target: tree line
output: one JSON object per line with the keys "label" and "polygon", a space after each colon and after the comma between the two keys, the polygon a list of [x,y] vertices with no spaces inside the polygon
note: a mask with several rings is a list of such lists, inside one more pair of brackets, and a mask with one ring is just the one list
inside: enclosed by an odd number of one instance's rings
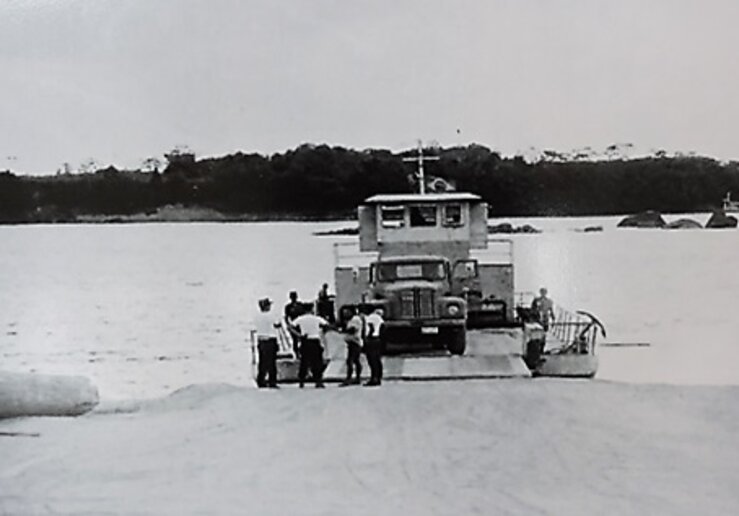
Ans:
{"label": "tree line", "polygon": [[[380,149],[356,150],[333,146],[305,144],[283,153],[268,155],[237,153],[221,157],[195,160],[192,154],[170,154],[166,168],[143,166],[138,170],[119,170],[113,167],[79,173],[62,172],[52,176],[31,176],[0,172],[0,223],[44,222],[73,222],[82,216],[123,216],[154,212],[163,206],[172,205],[213,209],[235,219],[336,218],[351,217],[360,201],[376,193],[399,193],[416,191],[414,164],[402,160],[415,155],[416,149],[396,153]],[[636,159],[614,157],[599,160],[563,159],[561,154],[551,154],[531,163],[520,156],[506,157],[481,145],[424,149],[425,154],[439,156],[439,160],[425,164],[427,175],[443,178],[460,190],[478,194],[489,203],[494,216],[571,215],[611,215],[653,210],[667,213],[705,211],[720,207],[721,200],[729,190],[739,194],[739,162],[722,163],[707,157],[655,155]]]}

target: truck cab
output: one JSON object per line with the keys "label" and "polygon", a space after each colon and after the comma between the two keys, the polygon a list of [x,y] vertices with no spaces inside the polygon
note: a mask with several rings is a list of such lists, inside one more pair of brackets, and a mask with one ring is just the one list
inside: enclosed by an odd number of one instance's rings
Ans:
{"label": "truck cab", "polygon": [[465,327],[466,321],[466,302],[462,297],[452,295],[451,266],[449,260],[442,256],[426,255],[389,257],[372,263],[370,267],[369,284],[369,299],[373,305],[383,307],[385,316],[385,340],[391,345],[395,342],[406,344],[427,342],[446,347],[452,354],[461,354],[465,351],[466,337]]}

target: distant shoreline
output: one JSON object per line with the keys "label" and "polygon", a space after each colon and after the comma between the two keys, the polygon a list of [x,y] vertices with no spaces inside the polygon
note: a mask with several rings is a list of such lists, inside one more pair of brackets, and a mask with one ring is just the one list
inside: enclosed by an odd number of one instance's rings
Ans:
{"label": "distant shoreline", "polygon": [[[324,223],[335,222],[357,222],[355,213],[302,214],[281,212],[265,213],[229,213],[206,207],[175,205],[164,205],[152,212],[139,212],[131,214],[76,214],[49,216],[19,220],[0,221],[0,226],[29,225],[76,225],[171,223],[255,223],[300,222]],[[546,216],[538,215],[493,215],[489,219],[498,220],[536,218],[577,218],[600,217],[628,217],[628,214],[590,215],[575,214]],[[506,222],[489,225],[489,233],[540,233],[539,229],[527,224],[516,226]],[[358,235],[358,226],[314,232],[318,236]],[[587,230],[599,230],[599,228],[583,228]],[[674,215],[691,215],[691,214],[679,213]]]}
{"label": "distant shoreline", "polygon": [[231,214],[208,208],[200,207],[188,207],[180,205],[166,205],[153,212],[148,213],[97,215],[72,215],[67,218],[56,218],[48,220],[24,220],[0,222],[0,225],[83,224],[126,224],[149,223],[210,223],[214,222],[229,223],[254,222],[316,222],[349,221],[354,218],[346,214],[337,213],[333,214],[310,215],[283,213],[259,214],[244,213],[240,214]]}
{"label": "distant shoreline", "polygon": [[[52,176],[31,177],[0,171],[0,221],[7,224],[45,223],[240,222],[265,221],[325,221],[355,218],[354,208],[375,193],[406,193],[419,191],[411,169],[403,160],[417,155],[418,149],[397,152],[381,149],[358,150],[306,144],[289,151],[268,156],[238,152],[218,157],[197,159],[193,153],[168,155],[166,167],[160,172],[157,166],[133,170],[119,170],[112,166],[76,173],[64,171]],[[739,192],[739,162],[722,163],[707,157],[657,154],[639,158],[615,155],[603,160],[591,154],[589,160],[556,153],[536,161],[527,161],[520,156],[506,157],[482,145],[473,144],[463,147],[427,149],[437,160],[425,176],[430,189],[453,188],[478,195],[502,217],[590,216],[629,215],[655,210],[661,214],[716,210],[731,192]]]}

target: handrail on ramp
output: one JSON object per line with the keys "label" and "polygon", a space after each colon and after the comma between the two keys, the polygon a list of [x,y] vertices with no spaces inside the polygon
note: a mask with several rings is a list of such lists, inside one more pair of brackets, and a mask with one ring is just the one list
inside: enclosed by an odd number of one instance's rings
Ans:
{"label": "handrail on ramp", "polygon": [[587,354],[594,354],[599,336],[606,337],[605,327],[597,317],[588,312],[580,310],[574,312],[558,307],[554,321],[550,323],[547,333],[563,344],[559,347],[550,351],[556,354],[566,353]]}

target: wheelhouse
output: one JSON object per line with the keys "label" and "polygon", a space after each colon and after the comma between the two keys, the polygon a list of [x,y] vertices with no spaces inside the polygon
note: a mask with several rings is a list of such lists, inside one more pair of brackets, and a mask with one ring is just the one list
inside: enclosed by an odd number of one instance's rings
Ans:
{"label": "wheelhouse", "polygon": [[368,198],[359,209],[360,251],[377,251],[381,255],[394,256],[435,254],[444,256],[451,260],[467,257],[471,249],[485,249],[487,245],[487,205],[479,196],[469,193],[450,192],[427,194],[394,194],[378,195]]}

